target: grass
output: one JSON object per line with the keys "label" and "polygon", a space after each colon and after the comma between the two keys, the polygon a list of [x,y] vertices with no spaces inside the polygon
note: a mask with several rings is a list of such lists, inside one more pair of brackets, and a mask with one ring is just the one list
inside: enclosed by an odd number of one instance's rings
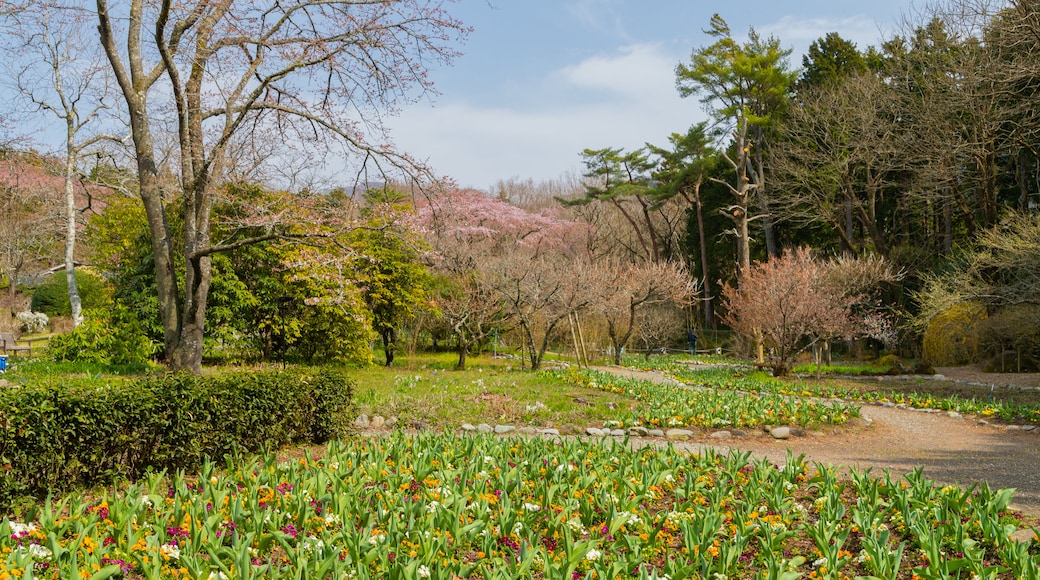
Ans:
{"label": "grass", "polygon": [[470,357],[468,371],[454,371],[455,357],[451,354],[424,354],[396,360],[393,367],[372,367],[358,371],[354,376],[357,382],[355,398],[359,413],[396,417],[407,426],[417,422],[436,429],[454,429],[463,423],[482,423],[542,427],[570,425],[585,426],[616,419],[622,409],[627,410],[634,405],[633,399],[617,394],[569,385],[544,374],[518,370],[516,360],[493,358],[489,356]]}

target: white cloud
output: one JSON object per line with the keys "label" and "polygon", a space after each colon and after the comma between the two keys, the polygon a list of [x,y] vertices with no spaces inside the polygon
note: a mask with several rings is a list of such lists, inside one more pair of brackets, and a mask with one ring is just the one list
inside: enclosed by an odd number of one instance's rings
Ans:
{"label": "white cloud", "polygon": [[776,36],[786,45],[795,47],[796,57],[804,53],[812,42],[831,32],[836,32],[842,37],[855,43],[860,50],[877,43],[883,35],[883,31],[874,19],[861,15],[842,18],[808,18],[792,15],[786,15],[777,21],[755,28],[763,37]]}
{"label": "white cloud", "polygon": [[628,149],[639,148],[646,142],[665,145],[669,133],[683,131],[704,117],[696,100],[680,98],[674,87],[673,69],[679,58],[654,45],[637,45],[623,48],[613,55],[599,55],[565,67],[546,76],[544,92],[559,95],[556,103],[539,109],[487,107],[442,97],[439,107],[412,107],[391,122],[395,141],[412,155],[428,159],[436,171],[457,179],[461,185],[483,188],[510,177],[550,179],[569,171],[580,170],[580,152],[585,148],[622,147]]}
{"label": "white cloud", "polygon": [[658,45],[641,44],[620,48],[619,54],[594,56],[574,65],[565,67],[554,75],[561,82],[574,87],[599,91],[606,97],[616,96],[638,101],[657,101],[663,92],[675,93],[675,82],[674,69],[679,60],[677,56],[665,53]]}

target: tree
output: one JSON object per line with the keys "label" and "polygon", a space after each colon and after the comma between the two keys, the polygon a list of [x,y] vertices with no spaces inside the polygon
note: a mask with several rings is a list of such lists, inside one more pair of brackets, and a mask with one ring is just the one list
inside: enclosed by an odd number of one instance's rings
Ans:
{"label": "tree", "polygon": [[[380,109],[392,108],[416,89],[428,90],[427,64],[450,60],[455,54],[447,44],[467,30],[446,14],[438,0],[392,0],[385,2],[360,2],[355,0],[264,2],[239,5],[226,0],[162,1],[153,4],[140,0],[110,6],[108,0],[96,0],[100,40],[128,110],[139,189],[149,225],[166,359],[173,368],[200,372],[206,308],[212,274],[211,255],[282,235],[275,227],[254,239],[226,246],[212,240],[211,221],[217,190],[233,162],[228,151],[249,151],[240,145],[280,138],[284,144],[305,143],[319,148],[334,140],[382,170],[390,167],[419,174],[421,167],[405,155],[373,142],[361,128],[378,124]],[[157,156],[154,113],[164,107],[174,112],[178,164],[173,173],[183,201],[183,243],[176,243],[167,216],[169,210],[165,172]],[[183,287],[177,283],[175,252],[184,257]]]}
{"label": "tree", "polygon": [[685,199],[687,208],[692,208],[696,219],[700,259],[702,299],[704,305],[705,325],[710,328],[714,328],[714,300],[709,263],[708,249],[701,191],[703,185],[717,165],[718,158],[717,153],[711,146],[706,130],[706,122],[691,127],[685,134],[674,133],[668,137],[672,148],[668,149],[648,145],[648,150],[659,158],[652,176],[658,183],[653,193],[654,200],[663,200],[679,198]]}
{"label": "tree", "polygon": [[803,56],[803,67],[798,80],[798,91],[811,87],[817,87],[840,81],[848,76],[867,72],[867,62],[854,43],[843,38],[837,32],[831,32],[811,44],[806,55]]}
{"label": "tree", "polygon": [[594,266],[594,273],[583,283],[595,286],[599,293],[588,309],[603,318],[607,325],[607,331],[611,344],[615,364],[621,365],[621,350],[626,347],[636,331],[643,312],[656,306],[667,304],[680,307],[687,306],[696,293],[697,288],[683,267],[674,263],[644,263],[640,264],[626,263],[616,259],[601,261]]}
{"label": "tree", "polygon": [[750,267],[750,235],[748,224],[752,198],[757,198],[768,255],[775,256],[778,252],[769,205],[769,195],[766,166],[768,139],[775,116],[784,106],[795,81],[795,73],[788,70],[787,58],[791,51],[781,49],[779,41],[774,37],[764,40],[751,28],[747,43],[738,44],[732,36],[728,24],[716,13],[706,33],[717,39],[714,44],[694,50],[689,64],[679,64],[676,69],[677,87],[683,97],[699,94],[702,102],[718,122],[726,126],[733,145],[731,152],[724,152],[723,156],[735,172],[735,181],[727,184],[735,203],[723,210],[734,222],[738,245],[741,271]]}
{"label": "tree", "polygon": [[373,328],[380,336],[383,342],[386,366],[390,366],[394,359],[399,324],[429,302],[427,292],[431,282],[428,272],[418,260],[426,248],[415,232],[407,227],[400,214],[409,210],[404,204],[378,203],[367,209],[368,219],[352,234],[350,245],[358,255],[353,266],[362,288],[363,296],[372,315]]}
{"label": "tree", "polygon": [[[842,282],[848,279],[836,273],[853,271],[848,261],[827,263],[814,258],[809,249],[804,247],[785,252],[781,257],[755,264],[740,276],[738,289],[728,285],[722,289],[728,311],[723,318],[739,335],[760,340],[769,350],[769,362],[775,376],[787,375],[793,357],[823,340],[852,337],[877,324],[868,325],[863,322],[877,314],[867,307],[869,295],[862,292],[867,281],[876,285],[883,280],[855,280],[854,284],[843,286]],[[887,268],[876,270],[886,276]]]}
{"label": "tree", "polygon": [[57,192],[60,186],[53,177],[43,170],[44,159],[31,154],[22,155],[6,154],[0,161],[0,275],[6,278],[9,296],[14,297],[21,276],[28,268],[46,269],[50,258],[60,243],[56,221],[60,213]]}
{"label": "tree", "polygon": [[451,281],[450,290],[442,294],[437,307],[449,321],[458,342],[460,368],[464,367],[466,352],[470,346],[493,330],[492,323],[501,321],[508,316],[519,329],[534,368],[539,365],[553,330],[568,314],[588,303],[588,285],[584,284],[574,256],[580,256],[587,244],[588,230],[584,225],[557,217],[551,209],[529,212],[474,190],[445,190],[420,201],[416,217],[417,226],[433,249],[427,260],[431,267]]}
{"label": "tree", "polygon": [[77,194],[88,190],[77,188],[79,177],[78,165],[85,151],[105,140],[117,140],[113,136],[97,133],[84,135],[89,124],[97,125],[98,117],[108,109],[105,99],[109,90],[103,55],[81,35],[88,15],[85,11],[43,5],[24,12],[19,17],[30,21],[22,23],[27,32],[12,49],[20,66],[14,72],[18,91],[32,106],[53,116],[64,125],[64,209],[65,233],[64,258],[67,292],[73,325],[78,326],[82,321],[82,307],[75,274],[75,254],[77,230],[80,213],[90,209],[89,200],[85,208],[77,208]]}

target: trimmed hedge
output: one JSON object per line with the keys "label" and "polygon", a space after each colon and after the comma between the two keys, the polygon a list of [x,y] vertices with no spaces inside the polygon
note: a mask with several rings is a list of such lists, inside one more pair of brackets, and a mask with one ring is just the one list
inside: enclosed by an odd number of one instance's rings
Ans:
{"label": "trimmed hedge", "polygon": [[172,470],[196,467],[205,457],[218,458],[228,454],[250,453],[294,443],[322,443],[347,433],[352,417],[353,385],[341,370],[298,369],[278,371],[238,372],[202,377],[182,374],[150,377],[101,385],[87,381],[69,381],[23,385],[0,389],[0,506],[9,506],[14,499],[106,483],[121,478],[135,478],[149,470]]}

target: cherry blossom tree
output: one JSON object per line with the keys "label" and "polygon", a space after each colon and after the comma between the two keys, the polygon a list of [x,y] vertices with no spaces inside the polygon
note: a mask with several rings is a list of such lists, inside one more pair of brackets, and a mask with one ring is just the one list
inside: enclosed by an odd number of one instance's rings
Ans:
{"label": "cherry blossom tree", "polygon": [[551,208],[531,213],[475,190],[445,190],[420,201],[416,217],[417,226],[433,250],[427,257],[428,264],[451,281],[450,291],[442,293],[438,306],[456,337],[460,355],[459,366],[464,367],[466,353],[471,346],[507,320],[518,327],[533,367],[540,365],[553,331],[569,313],[588,304],[591,299],[575,259],[585,247],[588,229],[585,225],[557,217]]}

